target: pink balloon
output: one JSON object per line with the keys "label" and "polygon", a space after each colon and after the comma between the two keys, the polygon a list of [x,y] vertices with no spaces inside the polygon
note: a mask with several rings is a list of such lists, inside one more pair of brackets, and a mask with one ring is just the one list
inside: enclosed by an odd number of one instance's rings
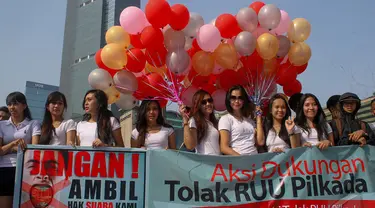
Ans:
{"label": "pink balloon", "polygon": [[225,101],[226,95],[226,91],[222,89],[219,89],[215,91],[212,95],[213,101],[214,99],[214,104],[215,110],[220,111],[225,111],[226,109]]}
{"label": "pink balloon", "polygon": [[123,70],[119,70],[121,71],[117,72],[113,78],[113,79],[116,89],[122,93],[131,93],[137,90],[138,88],[138,82],[135,75],[132,73],[128,71]]}
{"label": "pink balloon", "polygon": [[207,24],[200,27],[200,29],[198,31],[197,38],[197,42],[201,49],[208,52],[212,52],[218,47],[221,42],[221,37],[220,32],[217,27],[216,27],[211,24]]}
{"label": "pink balloon", "polygon": [[134,35],[139,33],[144,29],[147,24],[147,20],[145,15],[143,11],[137,7],[131,6],[126,8],[121,12],[120,17],[120,24],[123,28],[124,30],[130,34],[134,34]]}
{"label": "pink balloon", "polygon": [[218,64],[216,62],[215,65],[214,69],[212,73],[213,74],[218,75],[216,74],[221,74],[225,69]]}
{"label": "pink balloon", "polygon": [[192,107],[193,103],[191,102],[193,102],[192,98],[193,100],[193,96],[198,90],[199,89],[193,86],[190,86],[190,87],[184,90],[181,94],[181,99],[184,105],[185,104],[187,106]]}
{"label": "pink balloon", "polygon": [[133,73],[137,78],[142,76],[145,75],[144,71],[142,71],[138,73]]}
{"label": "pink balloon", "polygon": [[279,11],[281,12],[281,19],[279,25],[274,29],[271,31],[273,32],[277,35],[280,35],[286,33],[288,30],[289,26],[291,23],[292,22],[288,14],[288,13],[283,10]]}
{"label": "pink balloon", "polygon": [[261,27],[259,27],[253,32],[251,33],[257,38],[261,35],[268,32],[268,30]]}

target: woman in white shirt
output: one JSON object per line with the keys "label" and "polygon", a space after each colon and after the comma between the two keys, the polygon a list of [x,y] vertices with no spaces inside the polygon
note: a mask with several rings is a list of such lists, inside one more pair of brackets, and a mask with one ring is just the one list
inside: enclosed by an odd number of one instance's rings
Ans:
{"label": "woman in white shirt", "polygon": [[248,96],[245,90],[242,86],[238,85],[232,87],[227,93],[225,102],[227,110],[229,114],[225,115],[219,120],[220,142],[220,148],[222,153],[226,155],[232,155],[236,156],[241,155],[249,155],[258,154],[257,147],[264,145],[264,137],[261,114],[257,113],[256,126],[253,120],[255,108],[254,104],[250,103]]}
{"label": "woman in white shirt", "polygon": [[265,144],[268,152],[283,152],[288,149],[295,148],[300,146],[300,139],[301,133],[297,127],[294,122],[294,118],[291,118],[291,111],[286,100],[283,95],[279,94],[275,94],[270,100],[269,105],[269,111],[265,119],[264,124],[264,128],[266,140]]}
{"label": "woman in white shirt", "polygon": [[325,119],[325,115],[319,101],[315,95],[307,93],[302,96],[301,101],[301,106],[298,110],[297,114],[296,123],[301,130],[302,134],[301,141],[303,146],[316,146],[321,149],[325,149],[329,147],[334,145],[334,139],[331,127]]}
{"label": "woman in white shirt", "polygon": [[6,208],[11,208],[12,204],[15,181],[15,175],[17,158],[17,154],[18,147],[25,149],[27,144],[38,144],[40,136],[40,125],[38,121],[32,120],[30,111],[28,107],[25,95],[19,92],[14,92],[7,95],[6,102],[11,116],[8,120],[0,121],[0,206]]}
{"label": "woman in white shirt", "polygon": [[60,92],[56,91],[51,93],[48,97],[45,106],[45,111],[41,129],[42,131],[40,140],[38,144],[53,145],[76,145],[75,139],[76,135],[76,126],[75,122],[71,119],[67,120],[64,120],[63,115],[64,111],[67,107],[66,97]]}
{"label": "woman in white shirt", "polygon": [[184,143],[187,149],[191,150],[195,148],[196,149],[196,153],[210,155],[220,155],[219,134],[217,128],[218,122],[214,114],[214,109],[213,100],[210,94],[203,90],[198,90],[193,97],[193,106],[191,110],[192,117],[190,119],[186,111],[186,105],[181,105],[179,109],[181,114],[183,118],[184,134]]}
{"label": "woman in white shirt", "polygon": [[139,110],[137,119],[136,128],[132,132],[131,146],[136,148],[155,149],[176,149],[175,134],[173,129],[170,125],[165,122],[159,102],[155,100],[144,100],[141,104]]}
{"label": "woman in white shirt", "polygon": [[82,121],[77,124],[77,141],[78,145],[83,146],[101,147],[110,146],[114,146],[123,147],[124,145],[121,134],[121,128],[118,120],[113,116],[112,112],[108,110],[108,99],[106,95],[103,91],[94,89],[87,92],[84,98],[82,106],[86,113],[85,114]]}

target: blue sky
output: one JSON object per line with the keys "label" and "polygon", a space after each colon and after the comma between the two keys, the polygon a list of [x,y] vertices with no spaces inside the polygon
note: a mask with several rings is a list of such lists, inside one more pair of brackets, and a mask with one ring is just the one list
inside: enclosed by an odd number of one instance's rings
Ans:
{"label": "blue sky", "polygon": [[[291,18],[304,17],[312,24],[312,33],[307,42],[312,50],[312,56],[307,70],[298,77],[303,86],[303,92],[309,92],[317,95],[321,102],[325,103],[329,96],[335,94],[341,94],[347,91],[352,91],[356,93],[362,98],[370,96],[375,90],[375,58],[374,54],[375,46],[374,35],[375,1],[367,0],[358,1],[288,0],[266,0],[265,3],[271,3],[288,12]],[[35,1],[22,1],[22,8],[19,1],[3,1],[0,10],[0,23],[1,33],[0,44],[1,48],[0,53],[1,72],[0,81],[0,105],[4,105],[7,94],[13,91],[19,91],[24,92],[26,80],[55,85],[59,83],[66,4],[66,0],[39,0]],[[235,0],[231,1],[225,0],[169,0],[170,4],[181,3],[186,5],[190,11],[200,13],[207,23],[222,13],[229,13],[236,14],[239,9],[247,6],[253,2],[248,0]],[[148,1],[142,1],[143,6]]]}

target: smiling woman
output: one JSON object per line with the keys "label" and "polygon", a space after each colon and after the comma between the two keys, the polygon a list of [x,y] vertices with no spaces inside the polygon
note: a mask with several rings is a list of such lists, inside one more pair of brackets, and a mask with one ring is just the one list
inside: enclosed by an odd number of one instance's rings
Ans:
{"label": "smiling woman", "polygon": [[218,122],[214,114],[214,105],[213,99],[209,93],[203,90],[198,90],[193,97],[193,107],[191,111],[191,118],[189,118],[189,114],[187,110],[185,105],[180,105],[180,113],[183,118],[184,134],[184,143],[187,148],[191,150],[196,148],[196,152],[201,154],[216,155],[220,155],[219,137],[219,133],[217,129]]}
{"label": "smiling woman", "polygon": [[19,92],[14,92],[7,95],[6,102],[11,116],[9,120],[3,121],[0,122],[0,154],[1,158],[0,163],[0,203],[4,208],[12,207],[12,198],[14,189],[15,173],[17,158],[17,154],[18,148],[25,149],[27,144],[37,144],[40,136],[40,125],[38,121],[32,120],[29,108],[28,107],[25,95]]}
{"label": "smiling woman", "polygon": [[139,111],[137,120],[136,127],[132,132],[131,146],[136,148],[155,149],[176,149],[175,135],[173,127],[165,122],[159,102],[155,100],[144,100],[141,104]]}
{"label": "smiling woman", "polygon": [[332,129],[326,120],[325,115],[319,101],[315,95],[307,93],[302,96],[301,101],[301,107],[298,109],[297,114],[296,122],[299,127],[302,131],[301,142],[303,146],[316,146],[321,149],[325,149],[329,147],[334,145]]}
{"label": "smiling woman", "polygon": [[43,121],[42,126],[42,133],[41,138],[39,143],[47,145],[75,145],[76,126],[75,122],[71,119],[67,120],[64,120],[63,115],[64,111],[67,107],[67,102],[65,96],[61,93],[56,91],[51,93],[48,97],[45,106],[45,112]]}

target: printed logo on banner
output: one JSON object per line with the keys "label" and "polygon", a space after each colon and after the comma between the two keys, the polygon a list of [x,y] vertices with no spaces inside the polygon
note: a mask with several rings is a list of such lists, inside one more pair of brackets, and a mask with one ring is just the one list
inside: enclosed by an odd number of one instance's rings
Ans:
{"label": "printed logo on banner", "polygon": [[140,208],[144,207],[146,159],[146,152],[125,151],[87,150],[75,150],[67,149],[57,150],[41,149],[27,149],[23,155],[23,163],[21,179],[18,181],[22,181],[21,188],[22,192],[20,196],[19,207],[24,208],[109,208]]}

